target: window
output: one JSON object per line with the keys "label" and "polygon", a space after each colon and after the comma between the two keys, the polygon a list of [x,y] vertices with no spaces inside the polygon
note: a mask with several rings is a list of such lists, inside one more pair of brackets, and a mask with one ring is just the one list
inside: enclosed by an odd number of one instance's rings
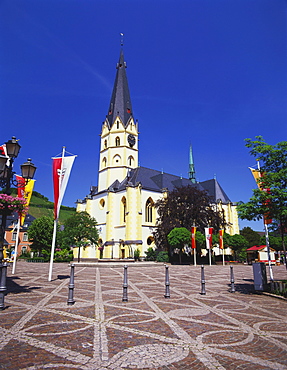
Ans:
{"label": "window", "polygon": [[150,235],[147,239],[147,245],[149,245],[149,246],[154,242],[154,238],[151,236]]}
{"label": "window", "polygon": [[101,209],[103,209],[105,205],[105,200],[103,199],[101,199],[99,203],[100,210]]}
{"label": "window", "polygon": [[129,156],[128,159],[128,166],[129,166],[133,167],[134,165],[134,158],[131,156]]}
{"label": "window", "polygon": [[108,148],[107,147],[107,140],[105,140],[104,143],[104,149]]}
{"label": "window", "polygon": [[121,157],[119,155],[115,155],[113,158],[113,165],[117,165],[121,164]]}
{"label": "window", "polygon": [[12,240],[15,241],[16,241],[17,236],[17,232],[15,232],[17,231],[13,232],[12,236]]}
{"label": "window", "polygon": [[29,233],[25,232],[23,234],[23,243],[24,241],[27,242],[28,240],[28,234]]}
{"label": "window", "polygon": [[152,199],[150,198],[149,197],[146,203],[145,212],[145,221],[148,222],[152,222],[153,220],[153,213],[154,203]]}
{"label": "window", "polygon": [[126,199],[124,196],[121,201],[121,219],[122,223],[125,223],[126,221],[126,212],[127,208],[126,203]]}
{"label": "window", "polygon": [[115,142],[116,146],[120,146],[120,138],[118,137],[116,137]]}
{"label": "window", "polygon": [[119,121],[117,121],[117,129],[119,129]]}
{"label": "window", "polygon": [[106,168],[107,164],[107,160],[105,156],[102,161],[102,168]]}

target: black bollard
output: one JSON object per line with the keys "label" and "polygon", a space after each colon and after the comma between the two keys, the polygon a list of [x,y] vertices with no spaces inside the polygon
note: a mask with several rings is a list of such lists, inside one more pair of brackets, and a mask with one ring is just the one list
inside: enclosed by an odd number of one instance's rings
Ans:
{"label": "black bollard", "polygon": [[127,271],[127,265],[125,265],[124,268],[124,274],[123,291],[123,296],[122,300],[123,302],[127,302],[128,301],[128,297],[127,292],[128,288]]}
{"label": "black bollard", "polygon": [[170,298],[170,287],[169,276],[168,267],[169,266],[165,265],[166,270],[165,273],[165,293],[164,297],[166,298]]}
{"label": "black bollard", "polygon": [[205,280],[204,271],[204,267],[202,264],[201,269],[201,293],[199,294],[204,295],[206,294],[205,287]]}
{"label": "black bollard", "polygon": [[73,299],[74,289],[74,269],[75,265],[73,264],[71,264],[70,280],[69,285],[68,299],[67,304],[69,305],[73,305],[75,302],[74,297]]}
{"label": "black bollard", "polygon": [[231,289],[231,293],[234,293],[235,291],[234,281],[234,277],[233,266],[230,266],[230,273]]}
{"label": "black bollard", "polygon": [[3,263],[1,263],[0,270],[0,306],[0,310],[4,310],[5,306],[4,299],[5,299],[6,285],[7,267],[7,263],[5,262]]}

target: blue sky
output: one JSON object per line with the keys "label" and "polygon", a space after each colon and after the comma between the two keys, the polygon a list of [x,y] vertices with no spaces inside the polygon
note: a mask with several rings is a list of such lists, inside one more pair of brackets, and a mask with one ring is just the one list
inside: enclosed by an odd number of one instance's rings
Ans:
{"label": "blue sky", "polygon": [[[262,135],[270,145],[286,139],[287,130],[286,41],[286,4],[285,0],[110,0],[0,0],[0,96],[1,144],[15,135],[22,146],[20,154],[15,163],[15,171],[30,156],[37,167],[35,189],[53,201],[51,157],[61,153],[63,145],[69,153],[78,154],[62,204],[73,206],[76,199],[85,197],[91,185],[96,185],[98,166],[100,129],[107,113],[120,50],[120,33],[124,32],[124,51],[134,116],[139,121],[140,137],[139,165],[186,177],[188,172],[189,145],[192,144],[197,178],[200,182],[215,176],[232,201],[247,201],[256,185],[248,169],[255,164],[255,159],[249,155],[243,139]],[[241,227],[250,226],[259,231],[263,229],[262,222],[250,223],[240,222]]]}

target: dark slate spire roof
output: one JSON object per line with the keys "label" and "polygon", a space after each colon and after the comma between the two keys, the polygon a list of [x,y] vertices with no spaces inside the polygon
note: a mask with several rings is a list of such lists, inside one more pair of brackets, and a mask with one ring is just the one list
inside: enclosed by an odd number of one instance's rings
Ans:
{"label": "dark slate spire roof", "polygon": [[151,169],[143,167],[139,167],[130,170],[128,175],[120,184],[116,179],[115,183],[110,186],[109,191],[119,191],[123,190],[128,186],[135,186],[140,183],[143,189],[159,192],[162,192],[164,188],[171,192],[175,187],[185,186],[189,185],[197,187],[200,190],[205,190],[198,184],[194,184],[188,179]]}
{"label": "dark slate spire roof", "polygon": [[223,204],[226,204],[231,202],[229,198],[224,191],[217,181],[216,179],[213,179],[202,182],[200,182],[200,185],[205,189],[215,202],[220,201],[222,201]]}
{"label": "dark slate spire roof", "polygon": [[120,55],[119,61],[117,65],[117,71],[113,90],[111,99],[108,113],[107,118],[110,128],[118,114],[126,127],[129,120],[132,116],[132,108],[127,78],[126,73],[126,62],[124,61],[124,57],[123,50],[121,50]]}

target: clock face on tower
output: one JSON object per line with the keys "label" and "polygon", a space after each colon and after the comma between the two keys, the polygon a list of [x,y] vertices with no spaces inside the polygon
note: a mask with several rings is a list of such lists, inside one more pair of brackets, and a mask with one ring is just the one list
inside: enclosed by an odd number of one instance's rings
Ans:
{"label": "clock face on tower", "polygon": [[135,145],[136,139],[134,135],[130,134],[128,136],[128,142],[131,148],[132,147]]}

